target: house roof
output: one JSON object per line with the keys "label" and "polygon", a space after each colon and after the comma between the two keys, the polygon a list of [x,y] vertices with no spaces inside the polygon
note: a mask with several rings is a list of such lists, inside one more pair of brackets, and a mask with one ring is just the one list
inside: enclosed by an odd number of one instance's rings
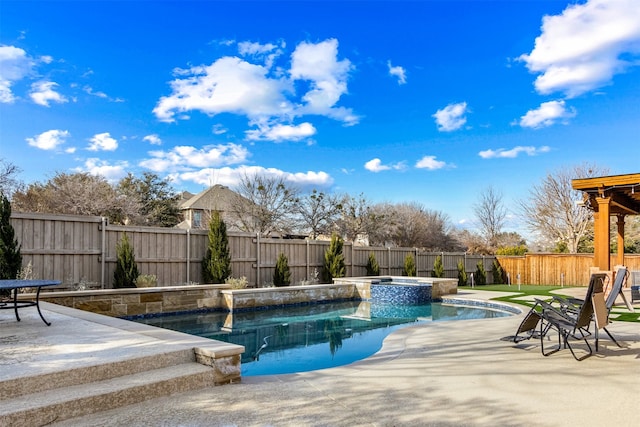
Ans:
{"label": "house roof", "polygon": [[229,211],[235,198],[240,197],[239,194],[222,185],[217,184],[203,191],[180,204],[180,210],[186,210],[190,209],[195,210],[199,209],[204,210],[208,210]]}

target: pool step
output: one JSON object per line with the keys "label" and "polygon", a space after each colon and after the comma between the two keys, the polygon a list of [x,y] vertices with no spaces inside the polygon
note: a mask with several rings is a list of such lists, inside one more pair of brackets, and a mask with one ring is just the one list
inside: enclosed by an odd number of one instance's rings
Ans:
{"label": "pool step", "polygon": [[63,370],[31,376],[0,381],[0,401],[16,397],[36,391],[44,391],[54,388],[59,388],[94,382],[141,372],[195,361],[194,351],[190,347],[176,350],[163,353],[124,359],[112,362]]}
{"label": "pool step", "polygon": [[[136,403],[146,400],[181,392],[203,388],[214,385],[214,369],[194,362],[185,362],[178,364],[125,374],[88,382],[84,382],[72,385],[66,384],[61,386],[57,384],[44,391],[21,394],[17,396],[0,400],[0,427],[40,426],[72,418]],[[6,384],[0,384],[3,389]]]}

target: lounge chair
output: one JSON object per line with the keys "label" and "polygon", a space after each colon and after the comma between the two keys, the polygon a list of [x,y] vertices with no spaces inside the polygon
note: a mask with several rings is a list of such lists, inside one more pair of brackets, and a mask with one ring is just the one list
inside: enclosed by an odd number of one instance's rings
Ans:
{"label": "lounge chair", "polygon": [[[502,340],[508,340],[516,343],[533,338],[540,338],[540,333],[538,330],[538,325],[541,318],[542,304],[552,304],[560,310],[569,312],[576,315],[584,301],[583,299],[555,296],[547,302],[537,299],[536,302],[521,322],[514,336],[506,337]],[[595,286],[599,283],[592,274],[589,286]],[[606,274],[601,274],[600,276],[606,277]],[[589,287],[587,290],[589,295]],[[599,288],[602,291],[601,285]]]}
{"label": "lounge chair", "polygon": [[[574,358],[579,361],[583,360],[592,355],[593,350],[587,339],[590,335],[589,326],[592,320],[596,318],[596,352],[598,343],[598,330],[603,327],[608,335],[617,343],[605,328],[606,324],[604,319],[608,319],[608,314],[605,309],[604,284],[608,279],[605,273],[596,273],[591,275],[590,282],[582,305],[576,307],[577,311],[570,310],[565,306],[538,300],[537,303],[541,306],[540,319],[540,329],[541,351],[544,356],[548,356],[558,351],[562,348],[569,348]],[[550,330],[556,330],[558,334],[558,345],[550,351],[545,351],[544,341]],[[579,358],[571,344],[571,339],[583,340],[587,346],[588,352]]]}
{"label": "lounge chair", "polygon": [[[593,293],[590,299],[585,301],[576,317],[569,315],[550,306],[544,307],[541,315],[540,328],[541,351],[544,356],[548,356],[558,351],[562,348],[569,348],[573,356],[576,360],[580,361],[585,359],[593,354],[593,350],[587,339],[590,334],[587,329],[593,317],[594,311],[594,300],[601,300],[604,304],[604,294],[601,292]],[[549,332],[555,329],[558,333],[558,345],[550,351],[545,351],[545,337]],[[571,338],[579,339],[585,342],[588,352],[584,355],[580,357],[576,354],[571,343]]]}

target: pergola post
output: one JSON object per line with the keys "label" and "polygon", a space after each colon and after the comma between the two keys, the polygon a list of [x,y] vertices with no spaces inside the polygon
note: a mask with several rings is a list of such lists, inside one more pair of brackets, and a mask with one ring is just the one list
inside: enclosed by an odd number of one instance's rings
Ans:
{"label": "pergola post", "polygon": [[598,209],[594,214],[594,264],[601,270],[610,270],[610,220],[610,207],[611,197],[597,197]]}
{"label": "pergola post", "polygon": [[617,217],[617,265],[625,265],[624,258],[624,249],[625,241],[624,237],[625,229],[625,214],[618,214]]}

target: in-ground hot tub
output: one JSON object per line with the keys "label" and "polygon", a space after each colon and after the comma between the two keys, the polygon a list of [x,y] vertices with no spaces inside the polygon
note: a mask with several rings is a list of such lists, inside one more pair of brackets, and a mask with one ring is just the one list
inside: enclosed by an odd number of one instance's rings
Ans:
{"label": "in-ground hot tub", "polygon": [[458,280],[449,278],[416,277],[396,276],[367,276],[363,277],[341,278],[333,278],[334,284],[356,284],[363,299],[368,300],[366,299],[404,304],[421,304],[441,300],[443,295],[456,294]]}
{"label": "in-ground hot tub", "polygon": [[432,283],[421,283],[417,280],[394,278],[396,279],[384,279],[370,284],[370,299],[374,301],[386,302],[400,304],[423,304],[432,302]]}

